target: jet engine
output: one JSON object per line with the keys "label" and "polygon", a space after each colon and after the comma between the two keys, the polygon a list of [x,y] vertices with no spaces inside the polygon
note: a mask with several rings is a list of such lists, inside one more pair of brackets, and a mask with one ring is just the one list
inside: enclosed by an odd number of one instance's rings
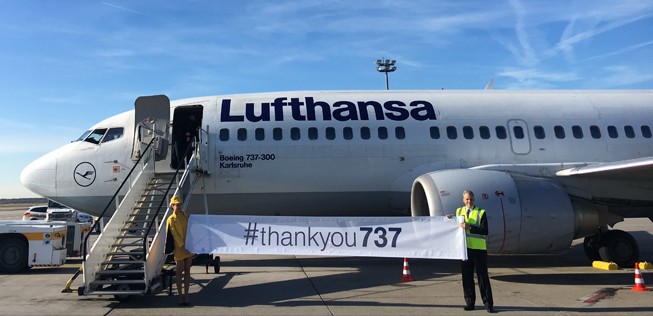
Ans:
{"label": "jet engine", "polygon": [[411,208],[413,216],[441,216],[455,213],[457,208],[463,206],[462,194],[465,189],[474,192],[477,206],[486,210],[489,230],[488,243],[488,252],[498,254],[519,254],[552,253],[568,249],[574,239],[591,234],[599,225],[599,216],[590,203],[583,204],[572,201],[564,188],[554,179],[542,178],[489,170],[456,169],[433,172],[419,176],[413,183],[411,194]]}

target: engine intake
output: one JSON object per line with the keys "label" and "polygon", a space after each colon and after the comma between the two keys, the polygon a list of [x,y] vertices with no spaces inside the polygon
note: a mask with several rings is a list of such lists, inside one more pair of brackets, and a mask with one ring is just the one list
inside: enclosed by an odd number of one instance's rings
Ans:
{"label": "engine intake", "polygon": [[575,236],[575,232],[581,226],[576,219],[574,209],[566,191],[559,183],[552,179],[531,177],[498,171],[486,170],[457,169],[432,172],[419,176],[413,183],[411,194],[411,211],[413,216],[441,216],[455,213],[456,209],[463,205],[462,193],[465,189],[475,192],[476,205],[485,209],[489,227],[488,248],[489,253],[503,254],[553,253],[568,249]]}

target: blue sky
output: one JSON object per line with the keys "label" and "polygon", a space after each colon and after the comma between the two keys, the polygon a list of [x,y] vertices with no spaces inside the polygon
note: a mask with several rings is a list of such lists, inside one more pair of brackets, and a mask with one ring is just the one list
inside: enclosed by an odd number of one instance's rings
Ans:
{"label": "blue sky", "polygon": [[494,89],[649,89],[653,86],[653,2],[624,0],[552,1],[444,1],[436,0],[394,1],[338,0],[294,1],[232,0],[218,1],[20,1],[0,0],[0,86],[2,90],[0,125],[0,198],[33,197],[19,182],[20,171],[32,160],[80,136],[85,129],[106,117],[131,109],[136,98],[141,95],[165,94],[174,99],[197,96],[271,91],[316,90],[385,89],[385,77],[374,69],[374,61],[383,57],[397,60],[397,72],[390,74],[390,89],[483,89],[490,79],[494,79]]}

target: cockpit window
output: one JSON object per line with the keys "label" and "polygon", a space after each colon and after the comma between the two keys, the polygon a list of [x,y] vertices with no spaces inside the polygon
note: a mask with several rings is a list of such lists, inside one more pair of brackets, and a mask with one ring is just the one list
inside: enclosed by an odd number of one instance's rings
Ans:
{"label": "cockpit window", "polygon": [[84,140],[86,141],[95,144],[99,144],[107,129],[94,129]]}
{"label": "cockpit window", "polygon": [[102,140],[102,143],[105,143],[119,138],[122,137],[124,128],[123,130],[122,126],[121,128],[110,128]]}
{"label": "cockpit window", "polygon": [[91,130],[88,130],[84,132],[76,141],[81,141],[85,139],[91,132]]}

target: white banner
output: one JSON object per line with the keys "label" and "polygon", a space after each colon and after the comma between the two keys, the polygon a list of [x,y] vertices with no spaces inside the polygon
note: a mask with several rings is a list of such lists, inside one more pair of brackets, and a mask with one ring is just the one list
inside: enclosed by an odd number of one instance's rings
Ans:
{"label": "white banner", "polygon": [[336,256],[391,257],[406,258],[467,259],[464,230],[457,223],[461,219],[441,217],[313,217],[202,215],[191,214],[189,224],[186,243],[188,250],[194,253],[235,254],[317,255]]}

